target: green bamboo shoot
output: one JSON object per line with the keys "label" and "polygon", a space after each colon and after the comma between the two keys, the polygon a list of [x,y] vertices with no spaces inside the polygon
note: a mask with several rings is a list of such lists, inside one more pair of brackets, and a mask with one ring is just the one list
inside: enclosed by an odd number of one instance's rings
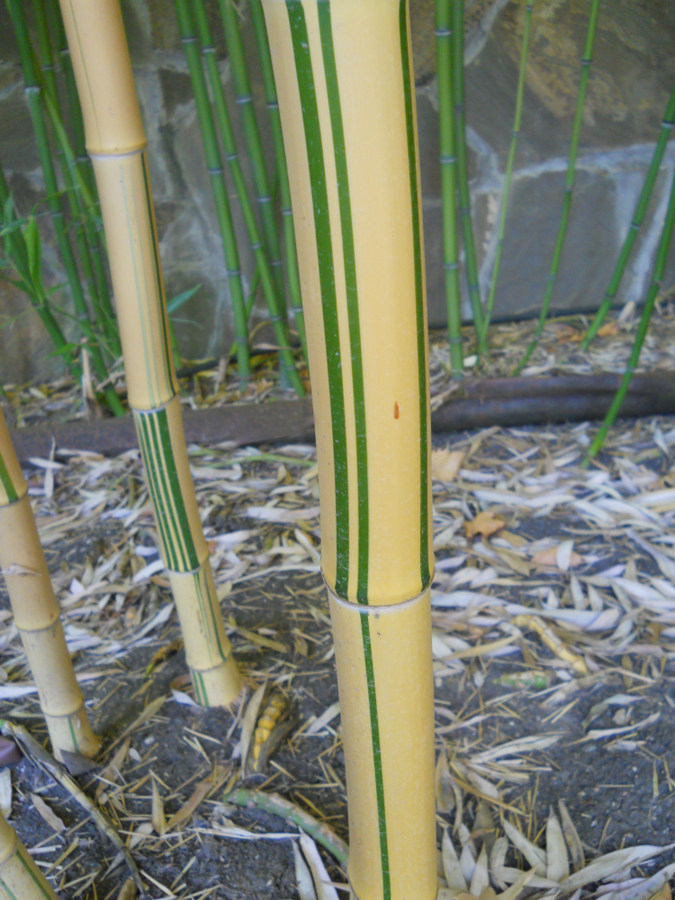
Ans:
{"label": "green bamboo shoot", "polygon": [[148,487],[155,511],[161,553],[168,570],[183,633],[187,659],[198,701],[206,706],[230,704],[239,693],[240,681],[223,624],[188,462],[169,337],[168,320],[147,161],[147,142],[141,119],[118,0],[102,0],[94,5],[86,0],[60,0],[83,112],[87,147],[92,159],[100,198],[117,307],[130,404],[133,411]]}
{"label": "green bamboo shoot", "polygon": [[346,759],[350,831],[349,874],[353,895],[361,900],[432,900],[437,891],[433,777],[433,687],[431,661],[429,587],[433,568],[429,466],[429,422],[425,296],[414,98],[407,3],[396,0],[263,0],[277,85],[290,181],[306,321],[319,461],[323,572],[328,588],[335,643]]}

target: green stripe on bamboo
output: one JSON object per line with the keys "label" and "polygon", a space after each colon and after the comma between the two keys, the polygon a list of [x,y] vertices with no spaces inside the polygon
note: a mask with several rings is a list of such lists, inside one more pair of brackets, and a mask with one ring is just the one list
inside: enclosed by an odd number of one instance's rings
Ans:
{"label": "green stripe on bamboo", "polygon": [[452,39],[453,93],[456,139],[455,143],[458,175],[458,193],[459,213],[464,244],[466,276],[474,323],[477,334],[481,333],[483,326],[483,316],[479,288],[468,173],[468,157],[466,141],[466,125],[464,75],[464,0],[454,0],[452,6],[453,16]]}
{"label": "green stripe on bamboo", "polygon": [[0,812],[0,896],[4,893],[6,900],[59,900],[45,877],[31,858],[12,827]]}
{"label": "green stripe on bamboo", "polygon": [[563,206],[546,287],[539,318],[531,341],[512,374],[517,375],[523,370],[537,346],[546,322],[561,260],[562,252],[566,237],[575,180],[575,169],[588,82],[593,56],[593,51],[599,7],[599,0],[592,0],[582,60],[582,68],[576,103],[564,190]]}
{"label": "green stripe on bamboo", "polygon": [[358,547],[356,599],[361,603],[368,603],[369,529],[368,457],[364,378],[359,315],[359,303],[348,169],[347,164],[344,132],[340,107],[340,94],[334,52],[330,8],[330,4],[324,3],[318,6],[319,25],[322,37],[323,63],[325,69],[340,209],[340,221],[350,341],[349,352],[352,375],[355,424],[356,458],[358,502]]}
{"label": "green stripe on bamboo", "polygon": [[[326,351],[329,359],[339,360],[342,354],[340,345],[331,228],[328,206],[323,146],[305,16],[300,0],[286,0],[293,44],[297,76],[303,100],[303,121],[309,166],[314,211]],[[335,485],[337,571],[335,581],[335,589],[339,596],[347,595],[349,580],[349,516],[347,484],[348,475],[345,412],[342,373],[339,365],[329,365],[328,374],[334,455]]]}
{"label": "green stripe on bamboo", "polygon": [[663,156],[675,122],[675,84],[669,98],[653,153],[631,221],[608,286],[601,304],[581,344],[581,349],[586,350],[602,324],[615,298],[623,277],[627,263],[648,208]]}
{"label": "green stripe on bamboo", "polygon": [[496,249],[482,331],[479,336],[480,352],[484,354],[488,348],[488,335],[495,299],[504,242],[506,218],[516,152],[521,123],[524,91],[532,21],[533,3],[528,1],[525,5],[524,22],[519,67],[514,118],[501,198]]}
{"label": "green stripe on bamboo", "polygon": [[600,450],[607,434],[617,416],[628,390],[633,375],[638,364],[641,351],[649,326],[655,302],[662,282],[675,223],[675,168],[672,177],[667,209],[652,273],[652,278],[629,359],[618,390],[599,430],[593,440],[584,461],[586,465]]}
{"label": "green stripe on bamboo", "polygon": [[431,512],[429,465],[429,444],[430,436],[426,309],[423,262],[423,240],[421,224],[421,210],[416,137],[416,126],[413,97],[413,78],[410,48],[410,32],[408,0],[399,0],[399,27],[403,80],[403,90],[406,114],[406,135],[407,141],[415,275],[415,299],[420,438],[419,445],[420,485],[420,580],[422,589],[427,587],[431,579],[429,559],[431,550],[429,537]]}
{"label": "green stripe on bamboo", "polygon": [[439,145],[441,176],[443,231],[443,262],[450,355],[450,361],[453,377],[458,380],[463,377],[463,356],[461,322],[461,298],[459,272],[456,198],[457,184],[456,171],[457,167],[453,105],[452,34],[451,0],[435,0],[435,23],[439,117]]}

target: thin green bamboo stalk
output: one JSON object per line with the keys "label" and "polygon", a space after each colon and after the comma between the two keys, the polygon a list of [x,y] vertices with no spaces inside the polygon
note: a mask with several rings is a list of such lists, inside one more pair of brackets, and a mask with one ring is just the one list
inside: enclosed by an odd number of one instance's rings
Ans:
{"label": "thin green bamboo stalk", "polygon": [[[88,214],[74,176],[73,155],[65,150],[66,140],[57,140],[57,153],[65,186],[65,195],[69,205],[80,262],[95,316],[95,320],[105,338],[105,343],[113,360],[119,358],[121,351],[116,323],[109,294],[108,285],[97,248],[98,243],[94,226]],[[66,138],[56,79],[57,66],[54,57],[44,0],[34,0],[33,7],[37,29],[39,70],[44,82],[45,100],[49,99],[49,112],[51,120],[58,119],[60,123],[58,130],[60,137]]]}
{"label": "thin green bamboo stalk", "polygon": [[[230,173],[236,190],[260,280],[279,347],[279,361],[287,382],[293,386],[299,396],[304,396],[305,391],[296,369],[289,343],[289,335],[283,312],[283,291],[280,295],[278,282],[274,278],[253,207],[248,194],[246,183],[238,156],[235,138],[221,82],[215,50],[203,0],[195,0],[192,7],[196,24],[219,129]],[[194,24],[190,22],[192,34],[182,33],[183,38],[194,37]]]}
{"label": "thin green bamboo stalk", "polygon": [[[87,183],[90,193],[95,194],[95,185],[92,164],[86,151],[84,125],[72,65],[70,53],[60,11],[57,0],[44,0],[50,33],[53,37],[60,60],[60,66],[64,79],[68,101],[75,151],[75,161]],[[102,227],[98,234],[102,236]]]}
{"label": "thin green bamboo stalk", "polygon": [[232,299],[237,361],[240,381],[245,384],[250,378],[250,366],[247,323],[245,313],[245,302],[235,230],[233,224],[224,172],[201,63],[199,50],[191,19],[190,8],[186,0],[174,0],[178,22],[193,89],[220,230],[227,271],[227,276]]}
{"label": "thin green bamboo stalk", "polygon": [[675,168],[672,175],[669,199],[653,270],[652,278],[631,353],[618,391],[584,459],[586,465],[596,456],[603,444],[604,440],[616,417],[624,400],[633,375],[638,363],[641,351],[647,332],[656,298],[662,281],[675,222]]}
{"label": "thin green bamboo stalk", "polygon": [[463,355],[461,325],[461,298],[459,278],[456,196],[457,184],[456,171],[457,167],[456,146],[453,112],[452,29],[452,19],[451,0],[435,0],[435,25],[439,111],[439,144],[441,175],[443,223],[443,262],[446,296],[450,358],[453,377],[459,379],[463,377]]}
{"label": "thin green bamboo stalk", "polygon": [[[67,160],[87,213],[87,220],[90,224],[94,273],[106,311],[117,335],[116,318],[109,289],[108,277],[103,261],[108,258],[94,175],[90,159],[86,150],[83,118],[67,40],[59,7],[58,0],[44,0],[50,32],[54,39],[67,94],[69,116],[74,142],[74,153],[59,119],[47,102],[47,109],[56,138]],[[120,348],[118,336],[114,355],[119,356]]]}
{"label": "thin green bamboo stalk", "polygon": [[523,32],[512,134],[508,155],[501,201],[496,251],[494,263],[482,330],[479,339],[480,352],[484,354],[488,348],[488,338],[490,322],[493,310],[504,242],[506,217],[514,164],[522,116],[523,99],[532,20],[533,2],[526,2]]}
{"label": "thin green bamboo stalk", "polygon": [[70,346],[51,311],[41,278],[37,277],[29,261],[28,251],[23,233],[18,226],[18,222],[3,171],[0,166],[0,204],[4,226],[4,240],[7,257],[20,279],[17,286],[27,294],[31,303],[41,320],[52,342],[74,379],[80,382],[82,378],[82,369],[70,350]]}
{"label": "thin green bamboo stalk", "polygon": [[257,44],[266,101],[270,120],[275,161],[281,199],[281,210],[283,226],[286,274],[288,280],[289,300],[302,348],[305,361],[308,360],[306,333],[299,274],[295,236],[293,222],[287,164],[273,70],[267,34],[261,0],[249,0],[249,7]]}
{"label": "thin green bamboo stalk", "polygon": [[593,50],[599,6],[599,0],[591,0],[591,7],[582,62],[582,69],[578,92],[572,132],[564,191],[563,207],[545,293],[539,318],[532,340],[513,372],[514,376],[519,374],[528,362],[538,343],[545,325],[556,281],[566,236],[575,180],[575,169],[588,80],[593,56]]}
{"label": "thin green bamboo stalk", "polygon": [[257,119],[253,105],[251,88],[245,54],[239,26],[239,13],[232,0],[219,0],[219,6],[224,32],[236,101],[240,108],[248,157],[251,165],[254,187],[261,216],[262,229],[267,250],[270,257],[279,295],[283,297],[283,272],[271,192]]}
{"label": "thin green bamboo stalk", "polygon": [[[18,0],[6,0],[13,24],[26,86],[25,91],[35,132],[50,212],[75,308],[78,325],[87,341],[87,346],[96,375],[103,383],[107,380],[108,374],[95,333],[92,328],[85,298],[81,286],[77,265],[66,229],[59,196],[58,186],[52,161],[41,99],[43,93],[33,61],[22,5]],[[107,404],[116,415],[124,415],[124,409],[114,390],[109,386],[102,391]]]}
{"label": "thin green bamboo stalk", "polygon": [[675,86],[674,84],[667,106],[653,153],[633,215],[632,219],[604,297],[594,319],[585,336],[581,345],[582,350],[586,350],[603,322],[615,297],[624,274],[625,268],[650,202],[653,189],[663,157],[675,120]]}
{"label": "thin green bamboo stalk", "polygon": [[466,138],[465,94],[464,83],[464,0],[455,0],[452,4],[452,41],[453,93],[455,120],[455,143],[457,163],[459,210],[464,246],[466,276],[476,332],[480,336],[483,326],[483,313],[480,296],[472,219],[468,172],[468,160]]}

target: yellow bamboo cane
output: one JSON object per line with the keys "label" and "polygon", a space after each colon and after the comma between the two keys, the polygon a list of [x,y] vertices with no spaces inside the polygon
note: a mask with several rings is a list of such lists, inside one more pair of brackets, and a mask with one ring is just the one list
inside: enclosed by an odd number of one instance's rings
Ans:
{"label": "yellow bamboo cane", "polygon": [[222,621],[187,458],[177,386],[168,336],[168,322],[147,163],[146,140],[135,90],[125,33],[118,0],[60,0],[64,23],[83,112],[87,148],[92,160],[101,202],[128,385],[129,403],[133,410],[148,486],[155,511],[161,551],[169,576],[183,632],[187,658],[197,698],[204,706],[229,704],[239,693],[240,681]]}
{"label": "yellow bamboo cane", "polygon": [[0,815],[0,900],[58,900],[57,896],[31,858],[10,824]]}
{"label": "yellow bamboo cane", "polygon": [[437,893],[433,775],[433,693],[429,590],[433,568],[429,466],[429,421],[425,301],[414,100],[407,2],[400,0],[263,0],[275,71],[290,178],[306,320],[320,472],[322,566],[330,597],[345,746],[350,828],[349,878],[357,900],[431,900]]}
{"label": "yellow bamboo cane", "polygon": [[3,413],[0,408],[0,566],[6,582],[13,614],[38,691],[42,711],[45,717],[55,755],[62,760],[64,751],[93,757],[98,749],[98,741],[91,729],[84,706],[83,696],[77,683],[61,625],[58,601],[55,597],[22,472],[12,444]]}

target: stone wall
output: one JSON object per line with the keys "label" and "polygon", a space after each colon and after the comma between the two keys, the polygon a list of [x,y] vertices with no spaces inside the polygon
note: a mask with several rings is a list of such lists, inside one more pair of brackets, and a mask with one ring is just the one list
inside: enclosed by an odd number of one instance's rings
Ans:
{"label": "stone wall", "polygon": [[[675,4],[670,0],[602,0],[585,112],[570,225],[553,302],[557,310],[593,309],[600,302],[632,214],[675,74]],[[181,313],[177,333],[185,356],[203,357],[226,352],[232,338],[228,293],[220,242],[189,79],[170,0],[122,0],[139,94],[150,145],[151,171],[168,295],[172,296],[198,283],[203,286]],[[543,295],[562,205],[565,170],[589,6],[588,0],[537,0],[535,7],[522,122],[495,313],[504,318],[537,312]],[[524,7],[522,0],[466,0],[466,79],[472,198],[482,286],[485,294],[495,254],[495,228],[512,125]],[[441,251],[442,241],[433,0],[411,0],[417,85],[430,323],[442,325],[445,306]],[[32,210],[41,198],[41,177],[12,34],[4,4],[0,10],[0,158],[22,213]],[[45,377],[59,365],[19,292],[0,284],[0,379],[16,381]],[[670,142],[652,203],[620,294],[621,302],[643,298],[664,213],[670,174],[675,163],[675,142]],[[56,254],[45,231],[47,272],[52,285],[64,281]],[[242,229],[242,269],[250,280],[253,268]],[[671,250],[666,287],[675,283],[675,253]],[[222,74],[227,88],[230,74],[221,44]],[[209,0],[209,13],[217,30],[217,3]],[[254,84],[255,100],[263,111],[261,85]]]}

